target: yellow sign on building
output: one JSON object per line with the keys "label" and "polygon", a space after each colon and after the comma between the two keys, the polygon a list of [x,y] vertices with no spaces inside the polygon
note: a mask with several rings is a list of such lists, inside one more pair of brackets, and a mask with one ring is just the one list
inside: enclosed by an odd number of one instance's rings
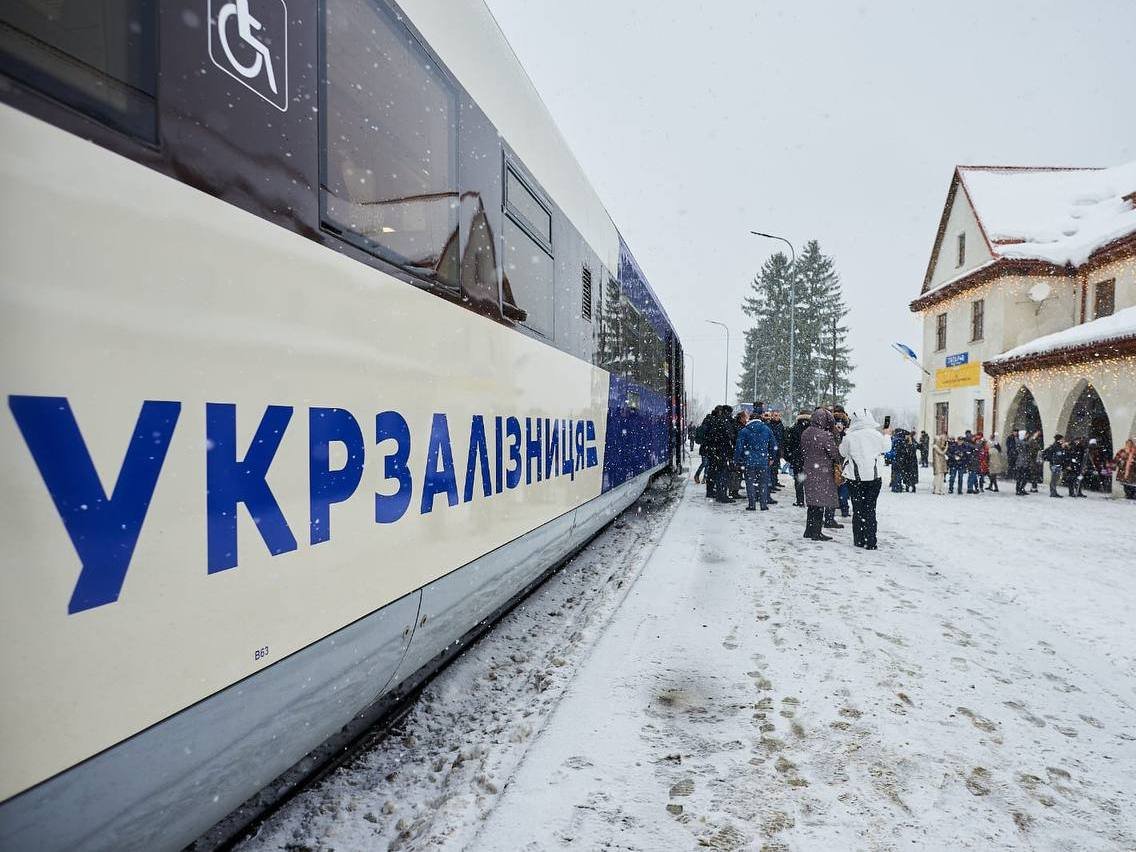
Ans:
{"label": "yellow sign on building", "polygon": [[968,363],[958,366],[938,369],[935,373],[935,386],[937,390],[974,386],[980,383],[981,363]]}

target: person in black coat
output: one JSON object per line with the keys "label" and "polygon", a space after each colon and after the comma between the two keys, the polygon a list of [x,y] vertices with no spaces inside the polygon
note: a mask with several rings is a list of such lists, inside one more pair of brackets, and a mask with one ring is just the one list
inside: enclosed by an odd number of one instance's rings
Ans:
{"label": "person in black coat", "polygon": [[1084,439],[1077,438],[1067,444],[1063,461],[1065,476],[1065,482],[1068,487],[1069,497],[1084,497],[1083,490],[1083,473],[1086,450]]}
{"label": "person in black coat", "polygon": [[1053,443],[1042,452],[1041,460],[1049,465],[1050,473],[1050,496],[1057,498],[1063,497],[1058,492],[1058,486],[1063,468],[1065,453],[1065,442],[1062,434],[1056,434]]}
{"label": "person in black coat", "polygon": [[[742,469],[740,465],[733,461],[732,449],[729,464],[730,469],[728,491],[729,496],[735,499],[739,498],[742,481]],[[742,410],[737,412],[731,420],[733,444],[736,448],[737,437],[748,422],[748,413]]]}
{"label": "person in black coat", "polygon": [[707,439],[707,427],[715,413],[718,409],[714,408],[706,415],[695,431],[695,439],[699,445],[700,464],[695,473],[695,482],[704,481],[706,488],[706,497],[710,498],[714,496],[712,492],[712,480],[710,474],[710,458],[709,445]]}
{"label": "person in black coat", "polygon": [[975,493],[976,474],[972,483],[971,478],[971,472],[975,463],[976,449],[972,437],[969,432],[958,440],[958,450],[960,471],[959,476],[959,493],[962,493],[964,479],[967,483],[966,493]]}
{"label": "person in black coat", "polygon": [[707,497],[711,497],[720,502],[734,502],[734,498],[730,497],[728,492],[730,466],[736,442],[736,429],[732,416],[732,407],[725,405],[716,407],[705,423],[705,435],[704,448],[707,454],[708,466],[708,488]]}
{"label": "person in black coat", "polygon": [[782,421],[781,412],[775,408],[771,413],[771,418],[768,425],[773,434],[775,444],[771,456],[771,490],[778,491],[781,487],[778,481],[778,477],[784,452],[784,444],[786,436],[786,430]]}
{"label": "person in black coat", "polygon": [[897,466],[900,485],[903,492],[915,493],[918,480],[918,472],[919,468],[917,446],[912,433],[905,433],[895,449],[895,459],[893,463]]}
{"label": "person in black coat", "polygon": [[963,493],[963,489],[965,477],[965,471],[962,447],[964,438],[950,438],[947,444],[947,461],[949,476],[949,493],[954,494],[957,480],[959,494]]}
{"label": "person in black coat", "polygon": [[804,506],[803,474],[804,462],[801,437],[810,424],[811,412],[801,411],[793,426],[786,432],[784,442],[784,454],[791,468],[794,480],[795,494],[795,506]]}
{"label": "person in black coat", "polygon": [[1005,451],[1008,471],[1013,472],[1017,470],[1017,458],[1020,440],[1016,432],[1011,431],[1005,442]]}
{"label": "person in black coat", "polygon": [[928,467],[929,463],[930,443],[930,439],[928,434],[925,430],[920,433],[918,445],[920,457],[920,466],[924,468]]}

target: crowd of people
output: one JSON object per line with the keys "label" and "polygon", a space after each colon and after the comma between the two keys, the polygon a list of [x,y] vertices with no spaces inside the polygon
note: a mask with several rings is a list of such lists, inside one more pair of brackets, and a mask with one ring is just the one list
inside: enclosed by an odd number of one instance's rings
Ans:
{"label": "crowd of people", "polygon": [[892,492],[915,494],[921,468],[931,467],[933,494],[999,492],[999,478],[1012,479],[1018,496],[1037,492],[1048,465],[1050,497],[1060,498],[1059,485],[1065,485],[1069,497],[1085,497],[1084,490],[1109,490],[1112,476],[1123,486],[1126,499],[1136,500],[1136,440],[1130,438],[1114,458],[1095,440],[1058,435],[1045,447],[1040,432],[1016,431],[1002,443],[997,436],[968,432],[953,439],[942,433],[932,441],[925,431],[917,437],[910,431],[878,424],[868,410],[850,417],[840,405],[801,411],[788,429],[776,407],[769,410],[759,400],[750,412],[717,405],[689,435],[691,451],[698,445],[701,462],[694,476],[697,483],[705,482],[707,498],[724,504],[738,501],[744,483],[748,511],[765,511],[780,502],[772,496],[782,490],[778,475],[786,464],[793,476],[794,506],[806,508],[804,537],[816,541],[833,541],[824,531],[843,529],[835,514],[847,519],[851,513],[854,546],[877,549],[877,502],[887,467]]}
{"label": "crowd of people", "polygon": [[883,455],[891,451],[892,440],[867,411],[850,418],[840,405],[800,412],[792,426],[786,429],[780,410],[766,410],[763,402],[756,402],[752,414],[721,405],[712,410],[690,436],[692,450],[697,443],[702,462],[695,474],[696,482],[706,481],[706,497],[722,503],[737,502],[744,482],[748,511],[765,511],[779,502],[772,495],[782,489],[778,476],[784,461],[793,475],[795,506],[806,508],[804,537],[817,541],[833,541],[825,531],[846,528],[836,518],[837,509],[844,519],[851,514],[854,546],[877,550],[876,506],[886,462]]}
{"label": "crowd of people", "polygon": [[999,477],[1014,481],[1016,496],[1037,493],[1048,468],[1049,496],[1061,499],[1060,486],[1066,487],[1069,497],[1084,498],[1086,490],[1108,492],[1114,476],[1123,487],[1127,499],[1136,499],[1136,441],[1130,439],[1114,457],[1101,446],[1096,438],[1071,438],[1058,434],[1048,446],[1044,445],[1041,432],[1018,431],[1008,436],[1003,445],[996,434],[989,437],[969,432],[955,438],[939,434],[932,448],[932,491],[937,494],[954,493],[980,494],[989,491],[998,492]]}

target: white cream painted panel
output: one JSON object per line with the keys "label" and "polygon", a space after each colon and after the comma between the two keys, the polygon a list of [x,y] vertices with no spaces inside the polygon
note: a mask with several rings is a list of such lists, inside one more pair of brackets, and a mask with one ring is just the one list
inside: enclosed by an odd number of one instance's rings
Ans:
{"label": "white cream painted panel", "polygon": [[[609,376],[584,363],[7,107],[0,107],[0,183],[4,188],[0,242],[0,388],[6,401],[14,394],[67,397],[105,490],[112,489],[143,400],[178,400],[181,413],[118,601],[67,615],[81,563],[10,411],[0,415],[0,473],[8,498],[0,523],[0,637],[2,660],[0,800],[52,775],[600,494]],[[450,507],[443,494],[428,515],[418,511],[433,413],[447,414],[459,492],[464,484],[471,416],[485,415],[493,464],[493,417],[530,415],[594,421],[598,464],[574,474],[519,487]],[[295,550],[272,557],[243,506],[238,509],[239,566],[209,575],[206,552],[206,402],[237,404],[237,458],[243,456],[267,404],[295,409],[267,478],[298,545]],[[331,540],[309,545],[308,407],[349,409],[362,429],[366,454],[362,482],[351,498],[330,508]],[[384,476],[384,447],[375,447],[375,414],[388,409],[402,413],[413,435],[409,463],[414,485],[410,510],[396,523],[376,525],[374,492],[395,490]],[[332,452],[332,468],[345,463],[344,454]]]}

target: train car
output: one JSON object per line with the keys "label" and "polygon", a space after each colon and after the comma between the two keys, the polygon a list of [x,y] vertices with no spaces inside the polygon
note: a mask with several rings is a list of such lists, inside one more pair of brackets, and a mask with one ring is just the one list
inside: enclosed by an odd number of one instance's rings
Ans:
{"label": "train car", "polygon": [[0,5],[0,388],[0,473],[6,497],[0,519],[0,846],[4,849],[180,849],[329,738],[379,714],[639,496],[651,476],[681,460],[682,349],[672,324],[482,0],[10,0]]}

